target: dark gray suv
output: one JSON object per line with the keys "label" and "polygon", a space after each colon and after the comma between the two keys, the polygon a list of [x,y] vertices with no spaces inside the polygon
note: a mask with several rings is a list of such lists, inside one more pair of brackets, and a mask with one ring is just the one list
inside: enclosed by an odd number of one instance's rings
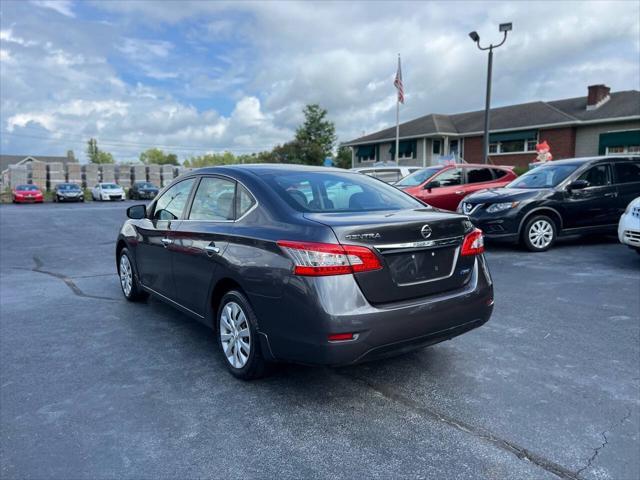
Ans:
{"label": "dark gray suv", "polygon": [[488,321],[493,309],[492,281],[485,261],[482,233],[473,227],[466,216],[436,210],[379,180],[339,169],[267,164],[204,168],[174,180],[151,204],[131,206],[117,240],[116,259],[123,293],[128,300],[137,300],[151,293],[213,328],[230,372],[244,380],[261,376],[266,362],[283,361],[329,365],[343,365],[401,353],[455,337]]}

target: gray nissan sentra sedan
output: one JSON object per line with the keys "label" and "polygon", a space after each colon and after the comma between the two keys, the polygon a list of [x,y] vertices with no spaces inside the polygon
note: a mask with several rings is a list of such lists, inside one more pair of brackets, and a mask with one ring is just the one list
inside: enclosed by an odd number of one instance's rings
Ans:
{"label": "gray nissan sentra sedan", "polygon": [[213,328],[229,371],[241,379],[260,377],[267,362],[281,361],[328,365],[349,364],[401,353],[452,338],[487,322],[493,310],[493,284],[484,258],[483,236],[465,216],[436,210],[385,183],[365,175],[332,168],[265,164],[204,168],[181,177],[163,189],[150,205],[132,205],[117,240],[116,261],[123,293],[128,300],[138,300],[152,294]]}

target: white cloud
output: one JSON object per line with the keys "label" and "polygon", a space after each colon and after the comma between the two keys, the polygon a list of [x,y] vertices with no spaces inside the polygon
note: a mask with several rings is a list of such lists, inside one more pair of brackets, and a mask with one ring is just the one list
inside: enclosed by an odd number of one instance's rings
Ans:
{"label": "white cloud", "polygon": [[69,0],[31,0],[31,3],[40,7],[53,10],[65,16],[74,18],[75,14],[72,9],[72,2]]}

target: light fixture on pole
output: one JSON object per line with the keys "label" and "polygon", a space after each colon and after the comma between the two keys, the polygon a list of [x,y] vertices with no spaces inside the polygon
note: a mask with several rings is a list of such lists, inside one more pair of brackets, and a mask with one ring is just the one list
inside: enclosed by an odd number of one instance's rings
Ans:
{"label": "light fixture on pole", "polygon": [[496,45],[491,44],[487,47],[480,46],[480,35],[475,31],[470,32],[469,36],[480,50],[489,50],[488,59],[487,79],[486,90],[486,99],[484,117],[483,159],[484,164],[488,163],[489,153],[489,134],[490,112],[491,89],[492,75],[493,49],[497,48],[504,44],[506,40],[508,32],[512,30],[512,23],[503,23],[499,25],[499,31],[504,34],[501,42]]}

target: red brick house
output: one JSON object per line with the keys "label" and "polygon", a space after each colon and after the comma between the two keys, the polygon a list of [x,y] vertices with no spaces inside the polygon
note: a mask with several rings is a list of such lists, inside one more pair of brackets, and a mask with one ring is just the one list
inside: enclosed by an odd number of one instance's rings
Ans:
{"label": "red brick house", "polygon": [[[588,86],[588,96],[545,102],[540,101],[491,109],[490,150],[490,163],[520,166],[525,166],[534,161],[536,143],[546,140],[550,146],[554,159],[628,152],[640,153],[640,90],[613,92],[605,85]],[[470,163],[482,163],[482,148],[484,123],[483,110],[449,115],[431,114],[400,124],[399,165],[420,165],[425,166],[437,163],[441,156],[453,155]],[[365,166],[380,161],[394,160],[395,140],[395,126],[343,143],[352,149],[353,166]]]}

